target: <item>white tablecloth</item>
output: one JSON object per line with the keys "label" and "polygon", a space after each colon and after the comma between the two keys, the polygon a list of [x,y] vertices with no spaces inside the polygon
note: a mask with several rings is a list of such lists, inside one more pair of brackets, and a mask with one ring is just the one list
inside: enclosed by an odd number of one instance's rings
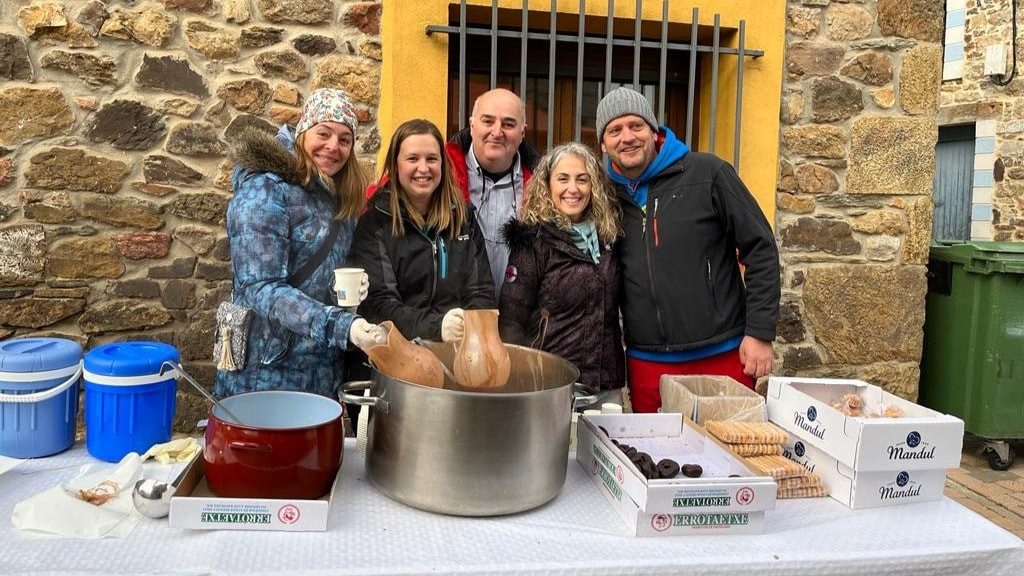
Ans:
{"label": "white tablecloth", "polygon": [[74,476],[81,464],[92,461],[81,444],[60,455],[26,462],[0,476],[0,574],[7,575],[298,575],[468,574],[607,575],[613,574],[680,575],[757,573],[791,576],[801,574],[839,574],[1018,575],[1024,565],[1024,546],[1020,539],[951,500],[854,511],[828,498],[781,501],[767,515],[764,535],[747,536],[722,535],[637,538],[627,535],[625,526],[570,454],[566,485],[555,501],[533,511],[496,518],[458,518],[418,511],[387,499],[368,483],[362,463],[349,440],[327,532],[267,532],[170,529],[165,520],[144,519],[128,539],[84,540],[27,540],[9,521],[15,503]]}

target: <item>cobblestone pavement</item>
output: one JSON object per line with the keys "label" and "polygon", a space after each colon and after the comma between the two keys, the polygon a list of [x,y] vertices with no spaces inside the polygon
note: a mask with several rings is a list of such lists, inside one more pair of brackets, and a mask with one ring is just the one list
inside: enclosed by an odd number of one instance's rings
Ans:
{"label": "cobblestone pavement", "polygon": [[962,459],[960,468],[948,471],[945,491],[946,495],[1024,540],[1024,442],[1012,442],[1018,458],[1009,469],[1004,471],[996,471],[989,466],[986,456],[980,452],[984,442],[969,436],[965,438]]}

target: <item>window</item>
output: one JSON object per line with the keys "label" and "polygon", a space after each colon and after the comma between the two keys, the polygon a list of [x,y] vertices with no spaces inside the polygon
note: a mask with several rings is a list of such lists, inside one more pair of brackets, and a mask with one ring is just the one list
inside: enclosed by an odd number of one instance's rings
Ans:
{"label": "window", "polygon": [[[521,38],[500,37],[498,41],[496,87],[506,88],[520,95],[526,104],[527,139],[540,151],[547,149],[549,121],[553,144],[574,140],[577,117],[580,124],[580,140],[598,150],[595,128],[597,104],[605,93],[604,84],[606,50],[604,44],[588,44],[584,47],[582,96],[580,110],[576,110],[576,86],[579,45],[572,42],[560,42],[556,52],[553,109],[548,110],[550,84],[548,63],[549,40],[529,38],[527,48],[527,70],[525,87],[521,86],[520,59],[522,43]],[[665,117],[661,120],[684,138],[688,92],[689,58],[675,57],[667,62]],[[472,104],[478,96],[490,88],[490,38],[483,36],[467,36],[466,83],[465,87],[467,117],[471,112]],[[660,54],[656,48],[641,48],[640,91],[646,95],[656,111],[659,107]],[[458,106],[459,88],[459,37],[452,34],[449,52],[449,91],[448,134],[454,134],[459,128]],[[632,47],[617,47],[613,52],[610,89],[632,85],[634,57]],[[699,109],[699,90],[693,94],[695,108]],[[590,36],[603,42],[605,36]]]}

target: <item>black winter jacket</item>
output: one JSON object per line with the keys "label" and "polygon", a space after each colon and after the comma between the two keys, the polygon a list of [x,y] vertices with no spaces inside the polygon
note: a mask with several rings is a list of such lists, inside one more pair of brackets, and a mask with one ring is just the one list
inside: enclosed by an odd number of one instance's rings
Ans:
{"label": "black winter jacket", "polygon": [[[624,281],[623,312],[626,345],[641,350],[671,352],[711,345],[744,334],[768,341],[775,340],[780,296],[778,253],[772,229],[762,211],[731,165],[711,154],[690,152],[650,180],[645,212],[632,200],[624,186],[616,184],[623,210],[624,239],[617,243]],[[747,270],[742,276],[736,252]]]}
{"label": "black winter jacket", "polygon": [[537,348],[557,355],[573,363],[581,372],[580,382],[593,387],[606,389],[624,386],[625,364],[618,310],[621,282],[618,262],[610,246],[603,246],[599,265],[576,246],[567,232],[547,223],[536,226],[528,226],[518,221],[510,221],[502,229],[510,250],[509,268],[499,301],[499,328],[504,342]]}
{"label": "black winter jacket", "polygon": [[478,309],[496,309],[493,282],[482,237],[474,219],[472,206],[467,205],[469,217],[454,240],[445,235],[439,238],[432,232],[422,232],[406,217],[404,221],[405,233],[401,236],[393,236],[390,208],[391,187],[385,187],[378,190],[370,200],[366,211],[360,218],[356,228],[348,265],[364,268],[369,276],[369,294],[358,310],[359,314],[375,324],[391,319],[405,337],[441,341],[441,319],[451,308]]}

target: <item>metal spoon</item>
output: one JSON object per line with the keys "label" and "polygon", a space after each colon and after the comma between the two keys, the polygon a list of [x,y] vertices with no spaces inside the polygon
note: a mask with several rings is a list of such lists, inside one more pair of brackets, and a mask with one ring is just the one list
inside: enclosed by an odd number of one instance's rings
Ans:
{"label": "metal spoon", "polygon": [[171,361],[165,361],[161,364],[160,371],[161,377],[165,371],[165,367],[169,367],[177,372],[183,378],[187,381],[207,399],[217,406],[237,424],[241,425],[245,425],[240,418],[239,418],[190,376],[184,370],[180,365]]}
{"label": "metal spoon", "polygon": [[179,484],[183,478],[188,467],[187,465],[170,484],[150,478],[141,479],[135,483],[132,494],[134,507],[144,516],[155,519],[166,517],[169,513],[170,503],[171,498],[175,493]]}
{"label": "metal spoon", "polygon": [[[462,387],[455,378],[455,376],[445,363],[438,358],[441,367],[444,374],[457,388],[462,389]],[[415,344],[430,350],[425,341],[420,337],[416,337],[411,340]]]}

